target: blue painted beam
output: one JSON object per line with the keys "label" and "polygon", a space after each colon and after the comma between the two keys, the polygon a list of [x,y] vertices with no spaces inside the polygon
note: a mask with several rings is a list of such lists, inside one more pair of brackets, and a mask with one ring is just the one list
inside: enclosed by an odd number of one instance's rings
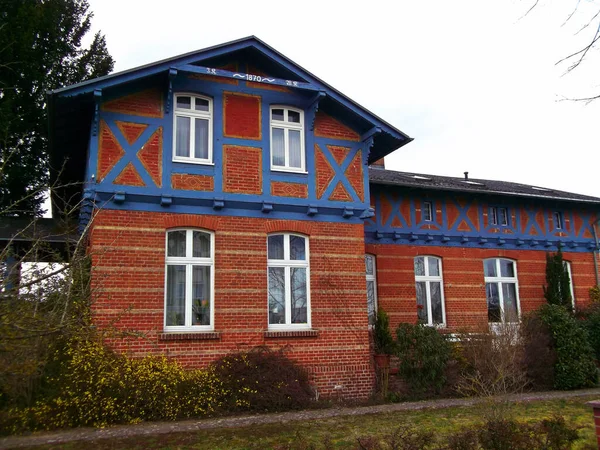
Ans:
{"label": "blue painted beam", "polygon": [[185,64],[180,66],[176,66],[175,69],[182,72],[194,73],[198,74],[221,77],[253,82],[299,89],[315,91],[319,91],[323,89],[311,83],[282,79],[239,72],[233,72],[221,69],[202,66],[198,66],[189,64]]}

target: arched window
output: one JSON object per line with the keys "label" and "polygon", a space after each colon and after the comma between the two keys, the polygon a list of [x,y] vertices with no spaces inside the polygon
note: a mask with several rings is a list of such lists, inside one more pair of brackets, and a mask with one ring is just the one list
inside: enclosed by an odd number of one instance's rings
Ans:
{"label": "arched window", "polygon": [[445,312],[441,258],[430,256],[419,256],[414,258],[415,282],[416,286],[417,308],[418,318],[420,322],[428,325],[445,326],[446,321]]}
{"label": "arched window", "polygon": [[212,163],[212,123],[213,103],[211,98],[194,94],[174,94],[173,99],[174,104],[173,147],[173,160],[181,162],[201,163],[208,164]]}
{"label": "arched window", "polygon": [[305,168],[304,129],[304,111],[286,106],[272,106],[270,111],[271,145],[271,169],[304,172]]}
{"label": "arched window", "polygon": [[376,271],[376,260],[374,255],[368,254],[365,257],[366,284],[367,286],[367,307],[369,322],[370,325],[374,325],[377,308],[377,294]]}
{"label": "arched window", "polygon": [[309,277],[309,256],[308,239],[304,236],[287,233],[269,235],[267,243],[268,295],[268,323],[270,329],[310,328],[310,300]]}
{"label": "arched window", "polygon": [[166,247],[165,302],[165,330],[170,331],[189,330],[193,331],[212,330],[214,313],[213,303],[214,269],[214,234],[206,231],[191,229],[177,229],[167,231]]}
{"label": "arched window", "polygon": [[511,323],[518,322],[520,313],[518,294],[518,284],[516,262],[508,259],[500,258],[491,258],[484,260],[484,272],[488,310],[488,321],[491,323]]}

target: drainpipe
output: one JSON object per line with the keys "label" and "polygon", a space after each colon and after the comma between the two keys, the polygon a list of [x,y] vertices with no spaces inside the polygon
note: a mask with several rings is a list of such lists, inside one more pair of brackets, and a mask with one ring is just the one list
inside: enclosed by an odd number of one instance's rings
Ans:
{"label": "drainpipe", "polygon": [[600,284],[598,264],[597,252],[599,251],[599,245],[598,236],[596,228],[597,223],[600,221],[600,217],[592,223],[592,227],[595,243],[595,247],[593,251],[593,255],[595,272],[595,276],[596,286],[600,286]]}

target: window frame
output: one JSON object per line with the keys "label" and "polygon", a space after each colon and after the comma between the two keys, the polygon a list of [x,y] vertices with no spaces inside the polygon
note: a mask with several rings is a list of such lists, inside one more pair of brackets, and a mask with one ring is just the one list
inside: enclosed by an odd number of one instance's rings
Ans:
{"label": "window frame", "polygon": [[[433,222],[433,206],[431,201],[424,201],[423,204],[423,221],[426,222]],[[427,217],[428,214],[428,219]]]}
{"label": "window frame", "polygon": [[553,215],[554,229],[557,230],[563,230],[564,228],[564,220],[563,215],[561,211],[553,211]]}
{"label": "window frame", "polygon": [[[213,135],[214,103],[212,98],[202,94],[187,92],[178,92],[172,94],[172,100],[173,104],[172,109],[173,114],[172,159],[173,162],[187,163],[205,165],[214,165],[213,156]],[[176,155],[177,121],[177,117],[185,117],[190,118],[190,155],[195,155],[195,126],[192,125],[196,119],[208,120],[208,158],[197,158],[192,156],[186,157]],[[189,110],[177,108],[177,101],[178,97],[189,97],[192,99]],[[194,107],[196,98],[208,101],[209,105],[209,111],[197,111]]]}
{"label": "window frame", "polygon": [[[486,306],[488,309],[488,324],[499,324],[504,325],[508,324],[519,323],[522,314],[520,304],[519,285],[518,276],[517,261],[513,259],[502,257],[491,257],[483,260],[484,276],[484,286],[486,294]],[[504,303],[504,296],[502,288],[503,283],[515,285],[515,292],[517,312],[517,322],[506,322],[505,318]],[[489,322],[489,308],[487,294],[487,284],[496,283],[498,287],[498,292],[500,309],[501,321],[499,322]],[[500,262],[503,261],[510,261],[513,265],[514,277],[505,277],[501,276],[501,271]],[[494,259],[495,262],[497,277],[486,276],[485,273],[486,262]]]}
{"label": "window frame", "polygon": [[[286,105],[271,105],[269,111],[269,126],[270,148],[270,167],[271,171],[276,171],[302,173],[307,173],[306,164],[305,129],[304,110],[295,107]],[[290,151],[289,142],[289,130],[300,131],[300,141],[301,163],[301,167],[293,167],[289,165],[289,155]],[[280,128],[284,129],[284,165],[275,165],[273,161],[274,157],[273,146],[273,128]],[[300,120],[299,124],[286,121],[289,111],[297,112],[300,116]],[[273,120],[273,109],[280,109],[284,110],[284,121]]]}
{"label": "window frame", "polygon": [[[300,233],[286,232],[275,232],[267,235],[266,241],[267,249],[267,267],[266,271],[267,279],[267,326],[269,331],[296,330],[311,330],[311,306],[310,283],[310,250],[309,237]],[[274,267],[284,267],[284,281],[285,309],[286,323],[282,324],[271,324],[269,316],[270,312],[269,301],[269,268]],[[307,322],[297,324],[291,323],[291,268],[306,268],[306,308]],[[284,259],[269,259],[268,244],[269,237],[283,235]],[[303,238],[305,242],[305,260],[290,260],[290,240],[291,236],[295,236]]]}
{"label": "window frame", "polygon": [[570,291],[572,299],[572,305],[574,309],[576,305],[574,291],[573,277],[572,270],[572,265],[571,261],[565,260],[563,260],[563,264],[564,264],[569,276],[570,286]]}
{"label": "window frame", "polygon": [[[415,300],[417,300],[416,287],[416,283],[421,282],[425,282],[426,292],[426,302],[428,322],[424,325],[440,328],[444,328],[447,326],[447,322],[445,308],[445,301],[444,290],[443,273],[442,258],[434,255],[418,255],[413,258],[413,269],[415,285]],[[433,282],[440,282],[440,291],[442,314],[442,323],[433,323],[431,289],[430,284]],[[438,261],[439,272],[440,276],[433,275],[429,275],[429,258],[432,258]],[[424,263],[425,275],[417,275],[416,272],[415,263],[417,258],[424,258]]]}
{"label": "window frame", "polygon": [[493,206],[490,207],[490,212],[489,217],[490,215],[490,219],[489,221],[490,225],[494,225],[497,226],[498,224],[498,216],[497,207]]}
{"label": "window frame", "polygon": [[[163,327],[165,332],[207,332],[214,331],[214,309],[215,263],[215,235],[213,231],[198,228],[180,227],[166,230],[165,235],[165,249],[164,253],[165,257],[164,294]],[[167,326],[167,300],[168,290],[167,286],[168,268],[169,265],[184,265],[186,268],[186,280],[185,309],[186,319],[184,326],[176,325]],[[192,313],[192,283],[193,279],[192,270],[192,266],[201,266],[210,268],[210,325],[191,325]],[[186,231],[186,256],[184,257],[168,257],[168,244],[169,232]],[[193,231],[204,233],[210,235],[210,257],[206,258],[200,257],[187,256],[193,254]]]}
{"label": "window frame", "polygon": [[[500,226],[509,226],[510,220],[509,215],[508,208],[504,207],[498,207],[498,217],[499,221],[498,221]],[[504,214],[504,216],[502,216],[502,211]],[[501,219],[503,218],[504,220]]]}
{"label": "window frame", "polygon": [[[374,302],[374,306],[373,310],[374,314],[373,317],[373,323],[374,321],[377,315],[378,307],[377,278],[376,255],[367,253],[365,256],[365,275],[367,287],[369,282],[373,282]],[[369,274],[366,269],[366,261],[369,257],[372,261],[373,273]],[[367,288],[367,314],[369,314],[369,307],[368,290],[368,286]],[[370,327],[374,325],[371,321],[369,316],[369,325]]]}

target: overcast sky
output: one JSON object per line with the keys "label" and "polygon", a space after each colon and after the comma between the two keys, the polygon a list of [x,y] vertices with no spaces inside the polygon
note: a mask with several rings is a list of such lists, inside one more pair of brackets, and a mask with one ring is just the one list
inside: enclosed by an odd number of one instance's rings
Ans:
{"label": "overcast sky", "polygon": [[583,1],[575,15],[563,25],[578,0],[541,0],[535,9],[523,17],[535,0],[397,0],[392,2],[368,1],[279,1],[89,0],[94,15],[93,30],[104,33],[118,71],[253,34],[412,137],[416,140],[386,158],[386,168],[402,171],[457,176],[468,170],[472,178],[497,179],[553,188],[600,197],[600,100],[589,104],[559,100],[600,94],[600,58],[597,51],[575,71],[563,76],[567,66],[554,64],[587,43],[595,30],[590,27],[575,35],[600,6],[600,2]]}

